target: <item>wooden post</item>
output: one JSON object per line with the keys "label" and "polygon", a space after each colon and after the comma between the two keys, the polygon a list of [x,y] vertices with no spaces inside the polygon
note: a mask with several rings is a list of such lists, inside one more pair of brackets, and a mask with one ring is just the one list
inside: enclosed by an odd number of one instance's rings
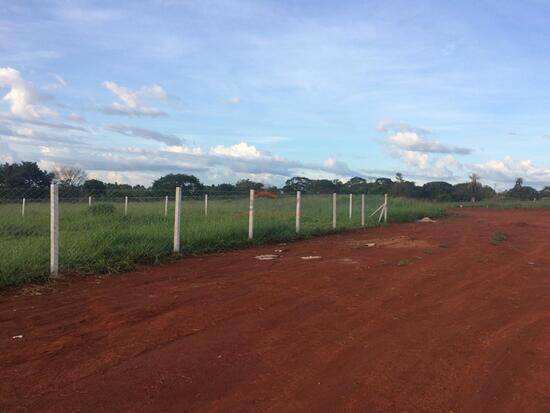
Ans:
{"label": "wooden post", "polygon": [[125,202],[124,211],[124,215],[126,216],[128,212],[128,196],[125,196]]}
{"label": "wooden post", "polygon": [[349,219],[351,222],[352,217],[353,203],[353,194],[350,193],[349,196]]}
{"label": "wooden post", "polygon": [[59,271],[59,193],[57,184],[53,183],[50,187],[50,274],[52,278],[57,278]]}
{"label": "wooden post", "polygon": [[168,196],[165,196],[164,214],[165,217],[167,217],[168,213]]}
{"label": "wooden post", "polygon": [[387,218],[388,200],[388,196],[389,195],[385,194],[384,203],[384,220],[386,224],[387,222]]}
{"label": "wooden post", "polygon": [[174,253],[180,253],[180,234],[181,212],[181,187],[176,187],[175,196],[175,207],[174,230]]}
{"label": "wooden post", "polygon": [[88,206],[91,207],[92,203],[92,196],[89,196],[88,199]]}
{"label": "wooden post", "polygon": [[252,188],[250,191],[249,208],[249,224],[248,235],[248,239],[251,240],[253,239],[254,227],[254,204],[255,192]]}
{"label": "wooden post", "polygon": [[296,233],[298,234],[300,231],[301,210],[301,191],[297,191],[296,196]]}
{"label": "wooden post", "polygon": [[23,218],[25,215],[25,210],[26,202],[26,198],[23,198],[22,201],[22,207],[21,211]]}
{"label": "wooden post", "polygon": [[332,225],[333,229],[336,229],[337,223],[337,194],[335,193],[333,193],[333,203],[332,207],[333,211],[333,220]]}
{"label": "wooden post", "polygon": [[365,194],[362,194],[361,197],[361,226],[364,227],[365,225]]}
{"label": "wooden post", "polygon": [[204,203],[204,209],[205,217],[209,216],[208,215],[208,194],[205,194]]}

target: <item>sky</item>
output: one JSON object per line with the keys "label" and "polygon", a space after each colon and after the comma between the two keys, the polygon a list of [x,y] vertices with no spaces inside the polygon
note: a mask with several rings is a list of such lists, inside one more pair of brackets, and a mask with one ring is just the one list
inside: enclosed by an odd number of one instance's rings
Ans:
{"label": "sky", "polygon": [[0,0],[0,162],[35,161],[47,171],[64,165],[84,168],[90,177],[114,182],[147,185],[165,173],[192,173],[207,183],[233,182],[243,177],[281,186],[291,176],[334,179],[392,177],[398,172],[418,183],[434,180],[464,181],[475,171],[485,183],[501,189],[512,186],[516,177],[523,177],[526,184],[542,187],[550,183],[550,0],[402,1],[264,1],[260,0],[26,1]]}

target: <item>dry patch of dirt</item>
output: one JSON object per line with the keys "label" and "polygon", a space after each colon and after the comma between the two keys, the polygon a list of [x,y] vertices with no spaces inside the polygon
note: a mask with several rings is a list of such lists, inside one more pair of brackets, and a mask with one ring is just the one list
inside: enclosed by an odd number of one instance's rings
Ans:
{"label": "dry patch of dirt", "polygon": [[348,244],[354,248],[373,247],[402,248],[430,248],[438,246],[428,241],[416,239],[406,236],[397,236],[390,238],[383,238],[353,241],[349,241]]}

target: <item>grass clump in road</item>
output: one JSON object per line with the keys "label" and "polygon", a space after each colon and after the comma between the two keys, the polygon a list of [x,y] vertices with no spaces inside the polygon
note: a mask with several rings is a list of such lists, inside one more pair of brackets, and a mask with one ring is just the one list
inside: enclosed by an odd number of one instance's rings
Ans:
{"label": "grass clump in road", "polygon": [[507,239],[507,235],[502,232],[498,231],[497,231],[493,233],[491,237],[491,244],[495,245],[496,246],[500,245],[501,243]]}

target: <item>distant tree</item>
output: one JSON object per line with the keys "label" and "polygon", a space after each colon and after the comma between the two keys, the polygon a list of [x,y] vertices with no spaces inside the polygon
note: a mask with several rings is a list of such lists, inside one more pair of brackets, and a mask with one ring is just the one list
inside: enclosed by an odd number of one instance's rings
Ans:
{"label": "distant tree", "polygon": [[9,188],[25,187],[27,188],[48,187],[51,183],[53,178],[53,174],[40,169],[36,162],[22,162],[20,163],[7,163],[0,165],[0,187]]}
{"label": "distant tree", "polygon": [[82,169],[77,167],[67,166],[63,166],[55,168],[55,177],[59,184],[64,186],[71,187],[80,186],[86,181],[87,177],[86,172]]}
{"label": "distant tree", "polygon": [[406,181],[402,173],[398,172],[396,175],[396,181],[392,184],[390,193],[394,196],[405,197],[412,197],[417,195],[418,189],[413,181]]}
{"label": "distant tree", "polygon": [[454,189],[452,185],[446,182],[439,181],[425,183],[420,190],[420,196],[424,198],[436,200],[437,201],[448,202],[453,200],[453,193]]}
{"label": "distant tree", "polygon": [[181,174],[168,174],[154,181],[151,188],[154,192],[163,195],[172,195],[174,192],[176,187],[181,187],[183,192],[189,194],[193,194],[203,190],[204,186],[197,177],[193,175]]}
{"label": "distant tree", "polygon": [[222,183],[217,186],[217,191],[222,192],[235,192],[236,190],[235,185],[227,183]]}
{"label": "distant tree", "polygon": [[347,181],[344,185],[344,190],[353,193],[366,193],[368,190],[368,183],[365,178],[359,177],[354,177]]}
{"label": "distant tree", "polygon": [[313,183],[311,179],[304,177],[292,177],[285,182],[283,189],[285,192],[292,193],[299,191],[304,192],[311,192],[313,187]]}
{"label": "distant tree", "polygon": [[317,180],[313,180],[312,183],[312,192],[317,193],[331,193],[338,192],[339,186],[333,181],[326,179],[321,179]]}
{"label": "distant tree", "polygon": [[479,181],[480,177],[477,173],[473,173],[469,176],[470,180],[470,186],[471,200],[474,202],[482,197],[481,196],[481,192],[482,186]]}
{"label": "distant tree", "polygon": [[259,182],[252,181],[248,179],[243,179],[236,182],[235,187],[236,191],[241,192],[246,192],[251,190],[252,189],[257,190],[255,191],[260,191],[264,189],[264,184]]}
{"label": "distant tree", "polygon": [[107,186],[103,181],[95,179],[89,179],[91,180],[86,180],[83,185],[84,190],[87,194],[100,196],[105,195],[107,188]]}
{"label": "distant tree", "polygon": [[519,178],[516,178],[515,184],[515,188],[521,188],[523,185],[524,181],[522,177],[517,177]]}
{"label": "distant tree", "polygon": [[397,172],[396,175],[396,180],[399,184],[400,183],[404,182],[404,178],[402,173],[401,172]]}
{"label": "distant tree", "polygon": [[546,186],[541,190],[539,192],[539,196],[543,198],[547,198],[550,197],[550,186]]}
{"label": "distant tree", "polygon": [[393,181],[391,179],[387,178],[377,178],[373,183],[369,185],[369,193],[382,195],[383,194],[390,193],[393,185]]}

